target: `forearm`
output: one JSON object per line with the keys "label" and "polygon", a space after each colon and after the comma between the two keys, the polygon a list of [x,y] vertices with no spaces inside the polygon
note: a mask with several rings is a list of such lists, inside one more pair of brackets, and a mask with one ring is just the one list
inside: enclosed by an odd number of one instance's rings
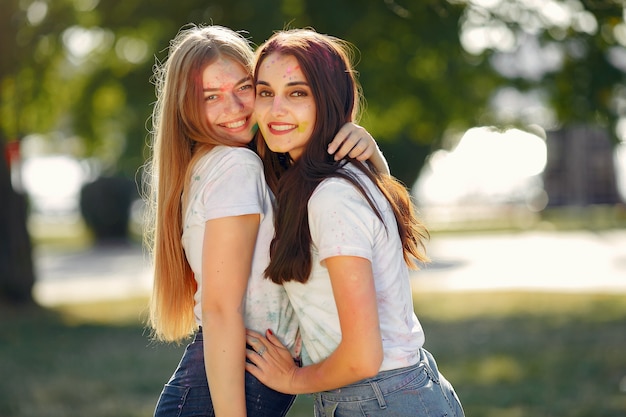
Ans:
{"label": "forearm", "polygon": [[376,151],[372,155],[369,160],[380,173],[390,175],[390,169],[387,161],[381,151],[380,148],[376,147]]}
{"label": "forearm", "polygon": [[363,379],[375,376],[378,372],[382,359],[382,348],[375,347],[364,349],[344,348],[340,345],[329,357],[318,363],[300,368],[295,371],[291,384],[290,394],[305,394],[335,389],[354,383]]}
{"label": "forearm", "polygon": [[229,217],[206,221],[203,247],[202,286],[202,321],[204,337],[204,350],[205,366],[216,417],[246,417],[245,392],[245,329],[243,316],[244,300],[259,223],[259,214],[251,215]]}
{"label": "forearm", "polygon": [[246,417],[245,394],[245,329],[241,313],[231,312],[225,313],[212,312],[203,314],[204,351],[205,365],[213,406],[217,417]]}
{"label": "forearm", "polygon": [[375,287],[370,262],[366,259],[357,257],[339,256],[325,259],[326,265],[329,271],[340,322],[342,336],[338,346],[327,358],[314,365],[297,369],[293,378],[294,391],[298,393],[323,391],[338,388],[377,375],[384,356],[378,316]]}

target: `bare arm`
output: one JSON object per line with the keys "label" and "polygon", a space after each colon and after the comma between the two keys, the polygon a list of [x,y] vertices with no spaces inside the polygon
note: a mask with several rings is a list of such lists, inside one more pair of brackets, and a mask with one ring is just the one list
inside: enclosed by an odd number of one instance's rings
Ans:
{"label": "bare arm", "polygon": [[382,362],[383,352],[373,276],[370,262],[364,258],[344,256],[330,258],[326,260],[338,309],[342,338],[336,350],[326,359],[318,363],[301,368],[296,367],[288,352],[275,337],[269,334],[267,339],[250,331],[248,339],[257,352],[261,349],[260,342],[267,349],[262,356],[248,350],[248,357],[254,364],[247,364],[246,369],[263,382],[278,391],[294,394],[310,393],[338,388],[377,374]]}
{"label": "bare arm", "polygon": [[361,161],[369,160],[381,173],[390,174],[389,167],[386,160],[373,137],[369,133],[366,129],[353,123],[346,123],[339,131],[328,147],[328,154],[334,154],[336,160],[340,160],[348,156],[351,158]]}
{"label": "bare arm", "polygon": [[245,330],[243,316],[243,305],[260,219],[258,214],[228,217],[207,221],[205,228],[203,252],[202,315],[205,366],[216,417],[246,417],[246,409],[244,383],[245,367]]}

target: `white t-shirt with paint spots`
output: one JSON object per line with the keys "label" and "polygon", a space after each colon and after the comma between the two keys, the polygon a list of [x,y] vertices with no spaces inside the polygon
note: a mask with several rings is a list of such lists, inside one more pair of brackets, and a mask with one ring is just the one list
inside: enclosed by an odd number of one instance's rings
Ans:
{"label": "white t-shirt with paint spots", "polygon": [[376,291],[384,357],[380,371],[400,368],[415,364],[418,360],[418,349],[424,344],[424,333],[413,309],[412,293],[409,281],[409,270],[403,258],[403,252],[393,212],[388,202],[374,184],[357,169],[348,164],[345,169],[356,175],[374,201],[383,217],[385,224],[381,222],[357,188],[345,179],[331,178],[323,181],[315,190],[308,203],[308,214],[312,245],[312,273],[308,281],[303,284],[293,281],[284,284],[299,320],[303,346],[303,364],[316,363],[328,357],[337,347],[341,339],[339,320],[328,272],[323,261],[333,256],[356,256],[368,259],[372,265]]}
{"label": "white t-shirt with paint spots", "polygon": [[[184,216],[182,242],[186,255],[198,285],[195,300],[194,312],[197,324],[202,325],[201,313],[202,271],[202,253],[205,224],[208,220],[226,217],[260,213],[260,224],[246,296],[244,317],[246,327],[264,334],[266,329],[271,329],[289,348],[293,348],[297,332],[297,321],[283,287],[263,278],[263,273],[269,262],[269,246],[274,233],[272,195],[264,179],[262,163],[259,157],[249,149],[221,146],[217,146],[199,160],[194,166],[188,196],[189,201]],[[234,257],[233,262],[239,261]]]}

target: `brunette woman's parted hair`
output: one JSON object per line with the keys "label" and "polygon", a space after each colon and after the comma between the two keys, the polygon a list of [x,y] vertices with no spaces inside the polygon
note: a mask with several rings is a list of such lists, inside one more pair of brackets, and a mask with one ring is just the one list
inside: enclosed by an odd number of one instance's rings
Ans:
{"label": "brunette woman's parted hair", "polygon": [[184,195],[189,179],[191,168],[197,159],[215,144],[240,146],[216,135],[208,122],[204,109],[202,78],[203,70],[219,58],[230,59],[252,74],[253,52],[246,38],[230,29],[219,26],[190,26],[182,29],[170,43],[166,61],[155,65],[153,78],[156,88],[157,99],[152,113],[152,157],[145,166],[148,185],[147,197],[147,222],[146,245],[152,252],[154,263],[154,282],[150,308],[149,323],[156,339],[166,341],[180,341],[194,331],[196,327],[193,313],[195,292],[197,285],[185,256],[181,241]]}
{"label": "brunette woman's parted hair", "polygon": [[326,178],[339,177],[350,181],[361,193],[368,202],[379,219],[383,221],[379,209],[358,179],[347,171],[339,169],[346,163],[351,163],[369,177],[385,196],[393,209],[403,247],[405,261],[411,267],[417,267],[416,261],[427,262],[423,241],[429,236],[427,230],[417,217],[409,194],[405,186],[391,176],[378,173],[371,164],[367,166],[358,161],[346,160],[337,162],[327,151],[327,146],[339,130],[346,123],[356,120],[362,96],[351,61],[352,57],[350,44],[335,37],[320,34],[310,29],[292,29],[276,33],[256,50],[255,83],[263,60],[272,54],[294,56],[311,89],[316,108],[316,120],[311,137],[298,161],[291,160],[287,154],[277,154],[268,149],[259,130],[257,134],[258,153],[263,160],[267,182],[276,196],[275,235],[270,247],[271,261],[265,273],[275,284],[293,280],[307,282],[312,268],[311,243],[307,204],[316,187]]}

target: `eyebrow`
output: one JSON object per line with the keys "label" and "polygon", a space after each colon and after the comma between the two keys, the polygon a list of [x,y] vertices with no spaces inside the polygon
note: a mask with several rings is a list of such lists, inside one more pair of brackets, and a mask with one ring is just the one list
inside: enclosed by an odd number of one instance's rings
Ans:
{"label": "eyebrow", "polygon": [[[302,85],[307,86],[309,85],[308,82],[304,81],[293,81],[295,82],[291,82],[287,83],[287,86],[295,86]],[[260,80],[257,80],[257,85],[261,85],[270,86],[270,85],[268,82]]]}
{"label": "eyebrow", "polygon": [[[251,80],[252,78],[251,76],[247,76],[245,77],[233,84],[235,86],[239,85]],[[203,92],[209,92],[220,91],[223,89],[219,88],[203,88]]]}

